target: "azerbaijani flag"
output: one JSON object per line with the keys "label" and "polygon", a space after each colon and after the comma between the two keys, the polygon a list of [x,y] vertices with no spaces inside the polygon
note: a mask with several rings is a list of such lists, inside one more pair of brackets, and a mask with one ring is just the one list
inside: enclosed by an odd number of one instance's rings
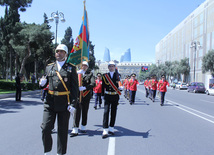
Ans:
{"label": "azerbaijani flag", "polygon": [[87,61],[88,63],[89,57],[89,34],[88,25],[87,12],[85,6],[85,2],[84,4],[84,10],[83,21],[80,29],[79,34],[75,41],[75,43],[72,50],[71,51],[67,60],[68,63],[73,63],[71,64],[77,65],[81,64],[82,61]]}

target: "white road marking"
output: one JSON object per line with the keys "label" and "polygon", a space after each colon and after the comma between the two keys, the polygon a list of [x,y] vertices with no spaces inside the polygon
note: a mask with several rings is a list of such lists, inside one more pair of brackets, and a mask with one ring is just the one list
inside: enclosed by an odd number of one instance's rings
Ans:
{"label": "white road marking", "polygon": [[[205,120],[214,124],[214,120],[213,122],[212,120],[205,117],[204,116],[210,117],[210,118],[214,118],[214,116],[207,114],[191,108],[183,105],[176,102],[170,101],[172,100],[167,100],[169,104],[174,105],[175,104],[180,106],[173,106],[175,107],[189,113]],[[205,115],[203,116],[201,115]],[[187,110],[188,109],[190,110]]]}
{"label": "white road marking", "polygon": [[109,137],[109,140],[108,151],[107,155],[115,155],[115,137]]}
{"label": "white road marking", "polygon": [[213,103],[214,105],[214,102],[204,100],[200,100],[204,102]]}

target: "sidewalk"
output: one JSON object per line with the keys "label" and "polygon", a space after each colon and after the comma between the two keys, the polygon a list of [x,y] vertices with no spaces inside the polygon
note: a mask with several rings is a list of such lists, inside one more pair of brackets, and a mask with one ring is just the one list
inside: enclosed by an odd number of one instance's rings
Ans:
{"label": "sidewalk", "polygon": [[[14,97],[15,99],[15,93],[9,93],[7,94],[0,94],[0,99],[9,98]],[[41,92],[40,88],[39,90],[30,91],[24,92],[22,90],[22,92],[21,96],[34,94],[37,93]]]}

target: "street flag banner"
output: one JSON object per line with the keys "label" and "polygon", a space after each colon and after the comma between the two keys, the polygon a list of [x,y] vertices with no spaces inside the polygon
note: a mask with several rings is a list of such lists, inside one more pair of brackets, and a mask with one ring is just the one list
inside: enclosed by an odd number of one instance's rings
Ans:
{"label": "street flag banner", "polygon": [[87,12],[85,6],[85,2],[84,4],[84,11],[83,20],[79,33],[78,37],[76,38],[75,43],[72,50],[71,51],[67,60],[67,63],[71,63],[75,65],[77,65],[81,64],[82,61],[87,61],[88,63],[89,57],[89,34],[88,25]]}

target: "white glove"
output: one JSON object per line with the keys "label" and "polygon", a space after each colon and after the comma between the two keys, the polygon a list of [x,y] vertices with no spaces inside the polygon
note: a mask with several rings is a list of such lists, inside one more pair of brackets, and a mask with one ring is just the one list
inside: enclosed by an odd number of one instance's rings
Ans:
{"label": "white glove", "polygon": [[39,82],[39,84],[42,88],[47,82],[47,79],[45,78],[41,78]]}
{"label": "white glove", "polygon": [[77,70],[77,74],[83,74],[84,72],[81,68],[78,72]]}
{"label": "white glove", "polygon": [[119,89],[120,90],[122,91],[124,88],[123,86],[120,86]]}
{"label": "white glove", "polygon": [[79,91],[83,91],[86,90],[86,87],[82,86],[80,88],[79,86]]}
{"label": "white glove", "polygon": [[67,109],[71,114],[72,116],[74,113],[74,112],[76,109],[70,105],[67,107]]}

